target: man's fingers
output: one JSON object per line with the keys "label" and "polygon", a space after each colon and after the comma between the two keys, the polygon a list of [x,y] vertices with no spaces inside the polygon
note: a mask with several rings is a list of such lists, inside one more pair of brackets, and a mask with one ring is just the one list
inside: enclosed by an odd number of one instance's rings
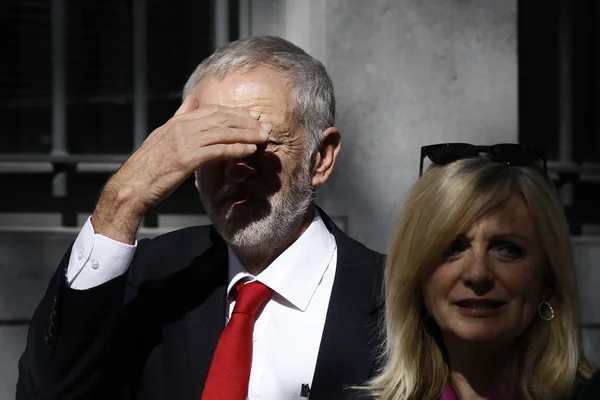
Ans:
{"label": "man's fingers", "polygon": [[209,130],[209,131],[202,132],[194,136],[194,140],[198,147],[215,145],[218,144],[233,144],[237,143],[244,144],[259,144],[264,143],[267,141],[269,134],[267,131],[259,131],[252,129],[236,129],[223,127]]}
{"label": "man's fingers", "polygon": [[197,109],[199,105],[198,100],[198,99],[195,95],[191,94],[187,96],[186,97],[181,105],[174,115],[176,116],[186,114]]}
{"label": "man's fingers", "polygon": [[256,119],[248,115],[242,115],[220,111],[206,117],[207,123],[212,127],[224,127],[259,130],[270,130],[271,124],[267,122],[261,122]]}
{"label": "man's fingers", "polygon": [[[203,146],[221,143],[231,144],[232,143],[263,143],[267,141],[273,124],[267,123],[260,123],[256,121],[246,120],[240,117],[233,116],[225,122],[228,125],[222,125],[216,124],[212,119],[196,120],[187,120],[179,121],[176,129],[177,135],[181,135],[199,146]],[[233,127],[229,125],[238,125]]]}
{"label": "man's fingers", "polygon": [[216,105],[205,105],[198,107],[185,115],[182,119],[192,119],[201,118],[216,114],[231,114],[246,118],[250,118],[254,120],[258,120],[260,116],[260,112],[253,110],[249,110],[244,108],[236,107],[230,107],[214,104]]}
{"label": "man's fingers", "polygon": [[196,153],[196,157],[194,161],[195,168],[199,168],[204,165],[209,163],[231,159],[236,159],[248,157],[257,150],[257,146],[254,144],[247,144],[239,143],[227,144],[220,143],[203,147]]}

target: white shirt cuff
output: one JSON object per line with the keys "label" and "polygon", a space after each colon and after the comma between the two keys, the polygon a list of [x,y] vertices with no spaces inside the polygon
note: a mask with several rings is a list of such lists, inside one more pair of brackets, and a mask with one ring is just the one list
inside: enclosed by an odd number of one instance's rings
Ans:
{"label": "white shirt cuff", "polygon": [[66,276],[69,286],[74,289],[83,290],[98,286],[124,274],[127,270],[137,247],[137,239],[133,245],[126,244],[95,233],[91,221],[91,217],[89,217],[73,244]]}

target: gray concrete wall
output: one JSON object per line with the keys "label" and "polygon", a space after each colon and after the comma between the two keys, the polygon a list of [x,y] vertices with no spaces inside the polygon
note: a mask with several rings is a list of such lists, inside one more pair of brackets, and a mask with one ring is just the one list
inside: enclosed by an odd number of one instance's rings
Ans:
{"label": "gray concrete wall", "polygon": [[319,193],[319,202],[325,209],[348,217],[350,234],[377,250],[385,251],[399,203],[417,176],[420,146],[437,142],[462,141],[482,144],[517,141],[517,89],[516,0],[497,1],[493,0],[376,0],[251,0],[251,34],[278,34],[299,45],[325,64],[334,82],[338,103],[337,124],[343,135],[343,149],[332,180]]}

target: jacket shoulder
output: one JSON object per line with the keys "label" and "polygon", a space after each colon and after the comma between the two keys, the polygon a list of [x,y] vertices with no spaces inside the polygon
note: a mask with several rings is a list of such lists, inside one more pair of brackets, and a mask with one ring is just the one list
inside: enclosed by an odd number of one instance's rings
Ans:
{"label": "jacket shoulder", "polygon": [[182,269],[191,264],[192,260],[205,253],[215,242],[214,231],[211,225],[197,226],[175,230],[152,238],[140,239],[129,271],[130,281],[160,280]]}
{"label": "jacket shoulder", "polygon": [[336,230],[332,232],[335,238],[341,261],[345,264],[354,266],[367,265],[375,265],[379,267],[384,267],[386,260],[386,255],[371,249],[362,243],[346,234],[340,230]]}
{"label": "jacket shoulder", "polygon": [[575,395],[574,400],[596,400],[600,399],[600,370],[597,370],[591,378],[581,383],[578,387]]}

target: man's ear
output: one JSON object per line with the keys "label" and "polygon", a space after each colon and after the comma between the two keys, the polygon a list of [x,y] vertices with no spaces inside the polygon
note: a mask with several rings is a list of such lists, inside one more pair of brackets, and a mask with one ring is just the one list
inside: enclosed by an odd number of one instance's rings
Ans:
{"label": "man's ear", "polygon": [[316,186],[323,184],[328,180],[333,170],[337,156],[341,148],[341,136],[339,131],[336,127],[331,127],[322,132],[324,137],[316,155],[314,160],[312,184]]}

